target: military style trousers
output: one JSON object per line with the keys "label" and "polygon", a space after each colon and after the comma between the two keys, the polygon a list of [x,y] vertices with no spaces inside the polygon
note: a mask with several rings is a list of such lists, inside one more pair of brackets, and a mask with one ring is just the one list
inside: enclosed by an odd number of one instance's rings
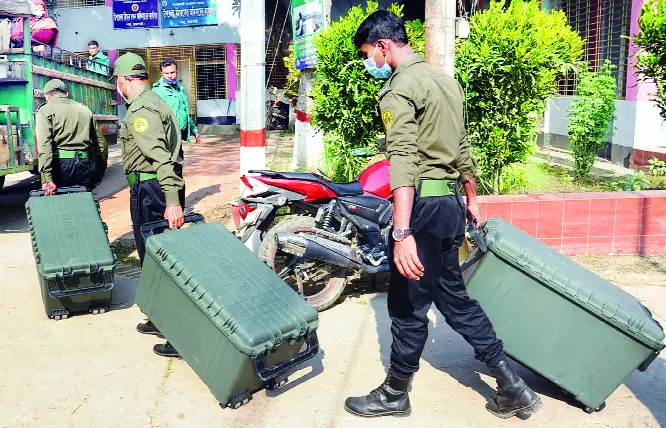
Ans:
{"label": "military style trousers", "polygon": [[96,172],[94,162],[90,159],[80,159],[78,157],[71,159],[58,159],[54,160],[53,179],[57,187],[68,187],[80,185],[85,187],[90,192],[95,186]]}
{"label": "military style trousers", "polygon": [[465,208],[459,196],[416,198],[411,220],[411,227],[414,231],[419,257],[425,269],[421,281],[409,280],[400,274],[393,262],[393,239],[390,246],[391,280],[388,296],[388,309],[392,324],[391,368],[403,374],[415,373],[419,368],[419,363],[428,335],[428,321],[427,314],[433,303],[445,318],[448,324],[474,347],[476,358],[491,366],[504,358],[503,343],[497,339],[493,326],[478,303],[469,296],[465,288],[458,257],[458,250],[464,240],[465,220]]}
{"label": "military style trousers", "polygon": [[[164,192],[161,189],[157,179],[142,181],[137,180],[130,190],[130,207],[134,238],[141,263],[142,265],[145,255],[145,243],[141,231],[141,226],[147,223],[164,220],[164,215],[166,208],[166,201]],[[179,192],[180,204],[184,210],[185,202],[185,187]]]}

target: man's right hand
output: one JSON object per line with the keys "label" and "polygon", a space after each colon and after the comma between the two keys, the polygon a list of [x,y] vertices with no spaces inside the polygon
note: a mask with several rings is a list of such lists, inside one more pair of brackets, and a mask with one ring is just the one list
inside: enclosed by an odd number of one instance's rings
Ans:
{"label": "man's right hand", "polygon": [[48,196],[54,195],[56,193],[57,187],[53,182],[47,182],[43,184],[42,189],[46,190],[45,195]]}
{"label": "man's right hand", "polygon": [[184,215],[182,207],[179,205],[171,206],[167,207],[164,214],[164,218],[169,221],[169,229],[179,228],[184,225]]}

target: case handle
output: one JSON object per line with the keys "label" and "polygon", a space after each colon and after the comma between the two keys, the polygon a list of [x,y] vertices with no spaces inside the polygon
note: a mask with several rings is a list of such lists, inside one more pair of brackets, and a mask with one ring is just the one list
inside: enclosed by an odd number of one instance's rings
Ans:
{"label": "case handle", "polygon": [[319,351],[319,345],[316,332],[311,332],[307,337],[306,341],[307,345],[306,349],[290,359],[277,364],[271,367],[267,362],[264,354],[252,357],[252,362],[255,373],[259,379],[265,382],[302,363],[314,357]]}
{"label": "case handle", "polygon": [[[158,221],[147,223],[141,226],[141,234],[145,242],[146,240],[152,236],[163,232],[169,228],[169,224],[167,220]],[[186,223],[205,223],[204,215],[198,214],[189,214],[184,217]]]}
{"label": "case handle", "polygon": [[[83,193],[88,191],[84,186],[74,186],[72,187],[68,187],[56,188],[55,194],[57,195],[75,193]],[[42,197],[46,195],[46,190],[34,190],[30,192],[30,197]]]}
{"label": "case handle", "polygon": [[468,213],[467,216],[468,222],[468,226],[467,230],[471,238],[482,253],[487,253],[488,249],[484,241],[479,232],[476,219]]}
{"label": "case handle", "polygon": [[49,294],[51,298],[58,299],[83,295],[90,294],[112,290],[114,286],[114,282],[107,282],[105,281],[102,285],[93,287],[84,288],[69,290],[61,290],[56,287],[58,286],[49,286]]}

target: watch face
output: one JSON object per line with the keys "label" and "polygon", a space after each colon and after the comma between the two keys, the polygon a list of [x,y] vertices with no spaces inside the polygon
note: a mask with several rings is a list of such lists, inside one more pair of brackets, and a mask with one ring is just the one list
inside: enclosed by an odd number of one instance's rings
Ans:
{"label": "watch face", "polygon": [[394,240],[399,241],[403,240],[405,237],[405,231],[402,229],[394,229],[393,234],[393,236]]}

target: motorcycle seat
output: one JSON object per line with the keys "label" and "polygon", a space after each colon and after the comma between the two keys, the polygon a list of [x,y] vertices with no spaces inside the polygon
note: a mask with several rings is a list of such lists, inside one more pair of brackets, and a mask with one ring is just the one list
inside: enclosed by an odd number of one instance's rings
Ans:
{"label": "motorcycle seat", "polygon": [[277,179],[298,180],[305,181],[316,182],[327,187],[337,195],[341,197],[354,196],[358,196],[363,194],[363,189],[361,183],[358,181],[347,183],[335,183],[315,174],[291,172],[280,172],[261,170],[251,170],[249,173],[262,175]]}

